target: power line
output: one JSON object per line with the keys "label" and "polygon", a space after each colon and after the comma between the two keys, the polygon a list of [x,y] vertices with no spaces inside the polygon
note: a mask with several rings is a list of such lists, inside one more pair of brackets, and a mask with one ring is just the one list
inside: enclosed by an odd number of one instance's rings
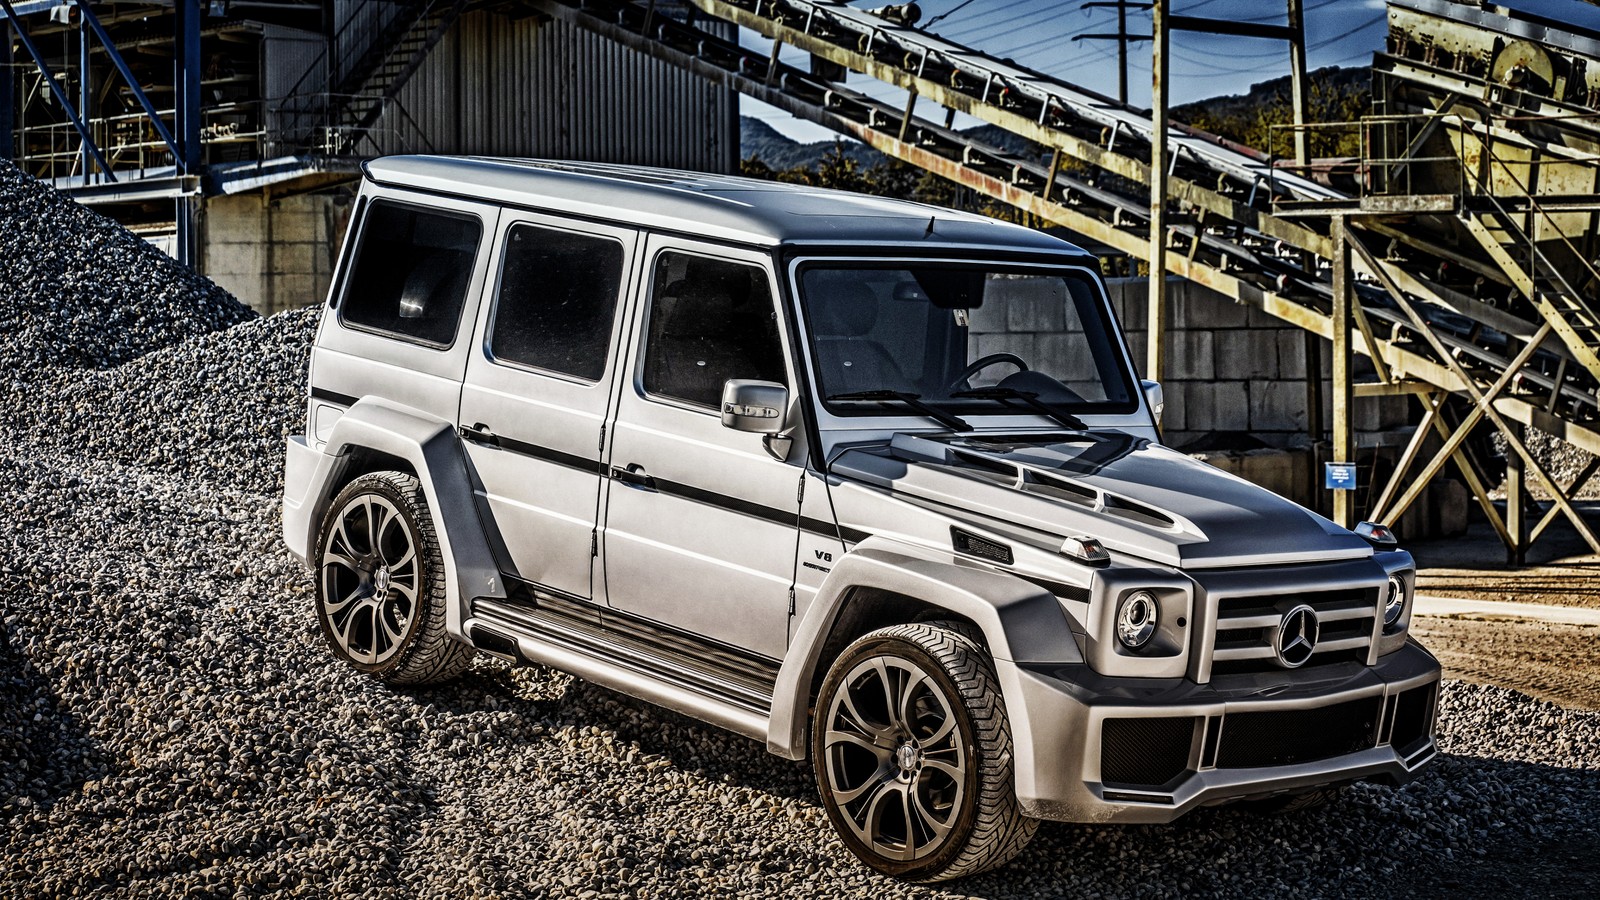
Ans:
{"label": "power line", "polygon": [[932,18],[922,25],[924,29],[929,28],[936,23],[940,21],[948,18],[971,4],[974,0],[965,0],[947,12]]}

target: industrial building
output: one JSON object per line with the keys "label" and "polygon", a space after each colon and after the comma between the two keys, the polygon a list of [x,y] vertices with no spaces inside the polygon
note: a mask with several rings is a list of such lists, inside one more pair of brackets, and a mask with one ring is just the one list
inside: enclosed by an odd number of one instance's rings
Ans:
{"label": "industrial building", "polygon": [[[127,224],[264,313],[300,306],[324,297],[348,210],[349,186],[363,157],[406,152],[555,157],[731,172],[738,164],[737,104],[732,91],[518,2],[486,3],[461,0],[166,0],[6,0],[0,16],[0,150],[26,171]],[[662,2],[658,15],[688,19],[690,6]],[[729,36],[733,26],[722,23],[711,30]]]}

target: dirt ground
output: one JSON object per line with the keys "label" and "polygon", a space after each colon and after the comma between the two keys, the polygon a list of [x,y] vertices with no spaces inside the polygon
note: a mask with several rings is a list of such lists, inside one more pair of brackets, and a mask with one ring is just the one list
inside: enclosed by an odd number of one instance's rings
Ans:
{"label": "dirt ground", "polygon": [[[1420,617],[1413,621],[1413,633],[1442,660],[1446,677],[1503,686],[1564,705],[1600,709],[1600,627],[1558,624],[1486,616]],[[1489,601],[1507,601],[1600,609],[1600,560],[1564,518],[1529,549],[1526,567],[1509,567],[1506,551],[1487,522],[1478,521],[1462,536],[1408,545],[1419,566],[1418,593],[1429,596]],[[1590,521],[1600,523],[1600,502],[1580,503]]]}
{"label": "dirt ground", "polygon": [[[1519,569],[1508,566],[1507,552],[1486,521],[1475,521],[1464,536],[1407,544],[1419,567],[1418,591],[1425,595],[1477,600],[1508,601],[1600,608],[1600,555],[1596,555],[1563,517],[1527,551],[1526,566]],[[1600,502],[1588,501],[1577,504],[1591,523],[1600,531]]]}

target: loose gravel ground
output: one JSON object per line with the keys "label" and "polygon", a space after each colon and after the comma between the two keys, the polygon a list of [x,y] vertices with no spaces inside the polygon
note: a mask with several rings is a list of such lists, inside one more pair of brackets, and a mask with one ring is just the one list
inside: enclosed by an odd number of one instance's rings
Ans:
{"label": "loose gravel ground", "polygon": [[[1354,786],[1323,811],[1272,818],[1233,808],[1201,811],[1170,827],[1045,826],[1024,858],[1000,871],[932,891],[867,874],[830,833],[805,767],[770,757],[761,746],[548,670],[481,662],[459,683],[426,690],[390,690],[333,661],[314,623],[308,575],[283,550],[277,533],[282,434],[301,418],[305,351],[315,312],[256,319],[204,319],[174,326],[177,337],[104,338],[106,345],[146,348],[115,366],[63,354],[0,350],[34,368],[0,391],[0,739],[0,897],[252,895],[401,897],[798,895],[895,897],[1150,896],[1456,896],[1586,892],[1600,876],[1593,823],[1600,814],[1600,713],[1551,705],[1502,688],[1449,681],[1443,695],[1441,762],[1408,787]],[[53,340],[68,346],[82,329],[159,320],[167,311],[100,318],[66,313]],[[183,291],[172,302],[134,293],[123,301],[183,308]],[[26,318],[0,294],[0,320]],[[29,251],[14,240],[0,254]]]}

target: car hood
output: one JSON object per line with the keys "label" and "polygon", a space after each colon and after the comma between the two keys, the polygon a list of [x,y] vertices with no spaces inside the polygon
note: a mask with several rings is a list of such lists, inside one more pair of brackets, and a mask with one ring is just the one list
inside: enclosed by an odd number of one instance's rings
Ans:
{"label": "car hood", "polygon": [[1143,439],[1117,432],[1075,433],[984,435],[899,434],[889,444],[845,450],[829,466],[834,475],[893,493],[894,497],[932,508],[955,519],[975,516],[1016,524],[1063,537],[1088,536],[1099,539],[1109,550],[1172,566],[1194,568],[1315,562],[1371,556],[1366,540],[1284,498],[1198,460]]}

